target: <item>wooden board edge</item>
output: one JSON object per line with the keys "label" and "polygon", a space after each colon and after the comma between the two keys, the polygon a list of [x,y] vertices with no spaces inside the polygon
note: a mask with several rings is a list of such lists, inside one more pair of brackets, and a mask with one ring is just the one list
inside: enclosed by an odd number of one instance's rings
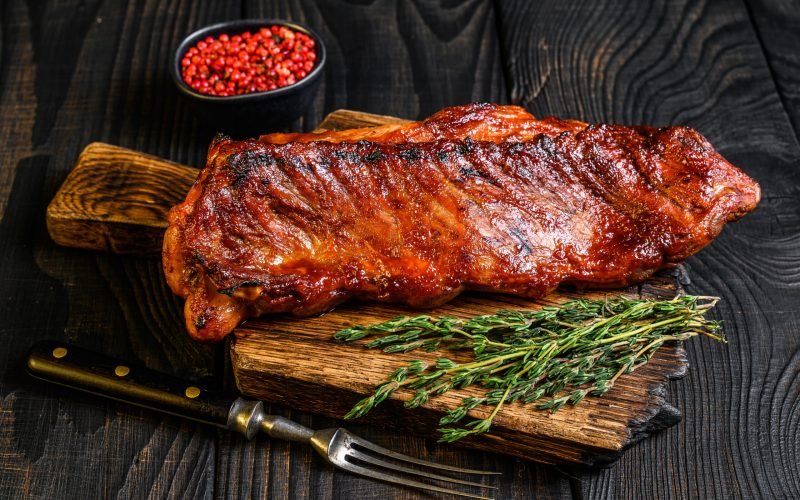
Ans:
{"label": "wooden board edge", "polygon": [[[648,398],[641,414],[630,419],[627,426],[628,430],[627,440],[623,444],[618,453],[613,454],[603,457],[597,457],[593,465],[602,466],[607,466],[618,460],[624,452],[651,435],[676,425],[682,420],[682,414],[680,410],[667,401],[667,387],[669,382],[681,379],[687,374],[689,367],[688,357],[682,341],[673,343],[677,362],[673,364],[671,371],[662,372],[663,378],[657,382],[650,385],[647,391]],[[680,263],[669,269],[663,270],[654,277],[658,278],[669,279],[675,284],[675,296],[685,295],[685,286],[691,283],[684,263]],[[643,296],[642,289],[645,284],[639,284],[640,297]]]}
{"label": "wooden board edge", "polygon": [[411,123],[411,120],[395,117],[345,109],[337,109],[327,114],[313,132],[332,131],[336,131],[354,127],[361,128],[386,125]]}
{"label": "wooden board edge", "polygon": [[61,246],[86,250],[100,251],[120,255],[151,257],[155,259],[159,258],[162,245],[165,227],[158,226],[146,227],[136,224],[131,224],[119,222],[99,221],[94,219],[78,220],[70,218],[60,218],[56,216],[47,216],[46,223],[49,235],[54,242]]}
{"label": "wooden board edge", "polygon": [[627,426],[628,434],[618,450],[609,453],[593,455],[586,454],[581,461],[584,465],[596,467],[607,467],[612,465],[621,458],[626,451],[652,435],[676,425],[682,420],[682,414],[679,408],[672,405],[667,399],[667,389],[669,382],[683,378],[687,372],[689,366],[686,352],[682,342],[676,342],[673,347],[679,361],[673,365],[673,372],[663,372],[663,379],[650,385],[647,389],[647,401],[639,415],[635,416],[629,420]]}

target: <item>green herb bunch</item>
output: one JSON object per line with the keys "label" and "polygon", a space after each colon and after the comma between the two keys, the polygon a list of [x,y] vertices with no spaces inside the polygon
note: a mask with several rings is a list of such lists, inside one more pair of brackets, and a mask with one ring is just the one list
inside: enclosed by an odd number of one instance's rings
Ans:
{"label": "green herb bunch", "polygon": [[[419,349],[429,352],[441,349],[472,351],[472,360],[462,364],[441,356],[434,364],[416,359],[389,375],[387,381],[376,388],[374,394],[358,402],[344,418],[351,419],[363,416],[399,389],[411,389],[414,395],[404,403],[408,409],[422,405],[431,398],[450,391],[475,385],[487,390],[482,397],[467,397],[440,419],[441,442],[453,442],[468,436],[487,432],[503,405],[516,402],[535,403],[537,409],[556,411],[566,404],[576,405],[589,395],[602,396],[613,386],[618,377],[643,365],[662,344],[702,335],[724,342],[720,323],[706,319],[705,313],[716,304],[718,298],[683,295],[670,300],[640,300],[620,296],[603,300],[574,300],[557,307],[548,307],[535,311],[502,311],[465,320],[449,317],[434,318],[429,316],[399,317],[380,324],[354,327],[339,331],[334,337],[339,340],[352,341],[376,335],[365,347],[379,348],[388,353],[405,353]],[[471,411],[481,405],[495,406],[487,417],[458,425]]]}

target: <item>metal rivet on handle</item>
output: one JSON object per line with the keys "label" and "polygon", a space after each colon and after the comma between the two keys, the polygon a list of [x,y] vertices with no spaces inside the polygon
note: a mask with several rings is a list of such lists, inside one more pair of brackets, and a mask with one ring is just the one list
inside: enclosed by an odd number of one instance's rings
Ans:
{"label": "metal rivet on handle", "polygon": [[127,376],[130,372],[130,371],[129,367],[122,365],[120,365],[115,368],[114,373],[119,377],[123,377]]}
{"label": "metal rivet on handle", "polygon": [[201,391],[198,387],[192,386],[190,386],[186,388],[185,392],[185,396],[188,398],[193,399],[199,396],[201,392]]}
{"label": "metal rivet on handle", "polygon": [[58,359],[62,358],[66,356],[68,352],[66,348],[61,347],[57,347],[52,351],[52,355],[53,357]]}

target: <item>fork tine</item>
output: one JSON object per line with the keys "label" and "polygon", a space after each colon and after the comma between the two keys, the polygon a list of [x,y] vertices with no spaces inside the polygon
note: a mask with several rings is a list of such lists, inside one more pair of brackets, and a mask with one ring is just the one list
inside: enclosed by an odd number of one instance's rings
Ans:
{"label": "fork tine", "polygon": [[346,455],[352,457],[364,462],[398,472],[404,472],[410,474],[437,480],[459,484],[491,489],[496,489],[496,487],[476,482],[467,481],[437,474],[392,463],[387,462],[352,448]]}
{"label": "fork tine", "polygon": [[492,500],[491,497],[483,496],[437,486],[397,476],[374,470],[347,461],[343,461],[337,464],[343,469],[364,476],[396,484],[442,493],[469,498],[485,500]]}
{"label": "fork tine", "polygon": [[501,472],[491,471],[484,471],[472,469],[461,468],[423,460],[406,455],[387,449],[351,434],[350,435],[353,444],[394,459],[432,468],[466,474],[489,475],[501,475]]}

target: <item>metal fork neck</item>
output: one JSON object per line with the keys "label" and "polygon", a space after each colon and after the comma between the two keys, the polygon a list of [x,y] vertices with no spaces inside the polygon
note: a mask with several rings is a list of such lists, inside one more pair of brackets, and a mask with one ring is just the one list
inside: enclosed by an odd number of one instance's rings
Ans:
{"label": "metal fork neck", "polygon": [[283,417],[265,414],[262,401],[249,401],[238,397],[231,406],[228,418],[228,429],[238,432],[248,439],[253,439],[260,430],[273,438],[308,443],[315,431]]}
{"label": "metal fork neck", "polygon": [[314,434],[313,430],[286,418],[280,416],[266,415],[261,422],[261,430],[274,438],[300,442],[308,443]]}

